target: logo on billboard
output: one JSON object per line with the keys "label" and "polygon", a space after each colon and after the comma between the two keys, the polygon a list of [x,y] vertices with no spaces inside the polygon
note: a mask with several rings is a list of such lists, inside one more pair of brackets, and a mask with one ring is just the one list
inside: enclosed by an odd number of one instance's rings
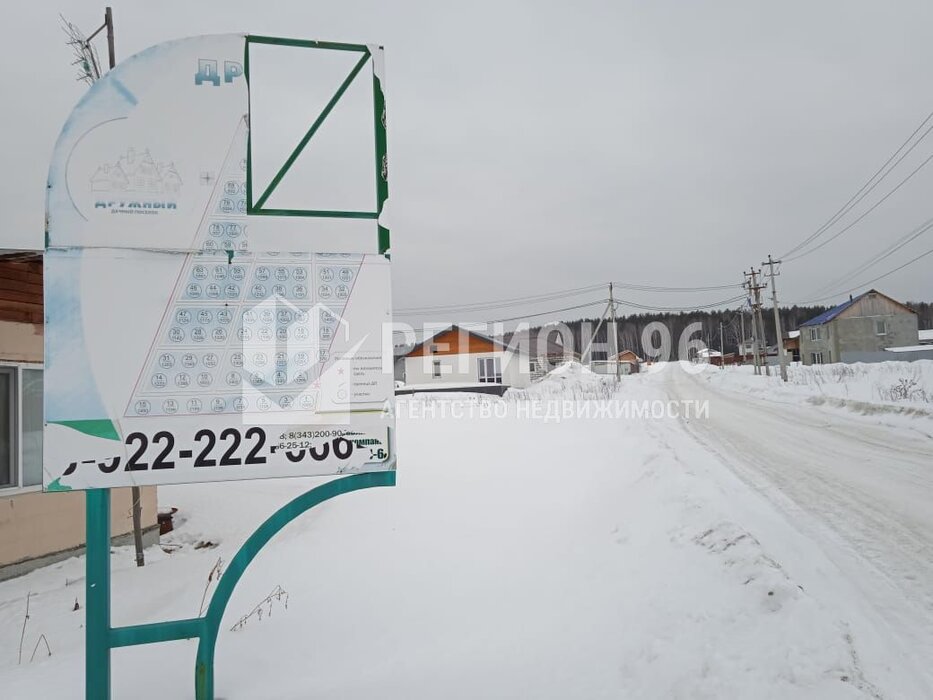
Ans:
{"label": "logo on billboard", "polygon": [[96,193],[95,209],[109,209],[113,213],[158,213],[162,210],[173,210],[177,208],[176,199],[184,183],[173,162],[156,161],[147,147],[139,151],[132,147],[113,162],[101,164],[89,178],[91,192]]}

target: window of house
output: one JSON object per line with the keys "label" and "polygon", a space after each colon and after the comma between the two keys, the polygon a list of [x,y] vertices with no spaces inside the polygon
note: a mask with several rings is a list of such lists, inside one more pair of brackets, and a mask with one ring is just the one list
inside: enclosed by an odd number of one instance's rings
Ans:
{"label": "window of house", "polygon": [[495,357],[489,358],[478,358],[478,381],[481,383],[501,383],[502,379],[500,358]]}
{"label": "window of house", "polygon": [[809,328],[809,337],[811,341],[816,340],[820,340],[822,337],[822,327],[818,326]]}
{"label": "window of house", "polygon": [[435,344],[431,344],[429,347],[429,353],[432,354],[436,354],[438,351],[438,346]]}
{"label": "window of house", "polygon": [[823,352],[812,352],[811,355],[811,364],[823,364]]}
{"label": "window of house", "polygon": [[882,319],[875,321],[875,331],[876,335],[881,336],[886,335],[886,321]]}
{"label": "window of house", "polygon": [[0,366],[0,488],[14,488],[42,485],[43,380],[42,370],[37,367],[15,366]]}
{"label": "window of house", "polygon": [[441,378],[441,363],[438,359],[433,362],[433,378]]}
{"label": "window of house", "polygon": [[529,361],[529,372],[533,374],[537,371],[538,365],[536,361],[537,360],[531,359]]}

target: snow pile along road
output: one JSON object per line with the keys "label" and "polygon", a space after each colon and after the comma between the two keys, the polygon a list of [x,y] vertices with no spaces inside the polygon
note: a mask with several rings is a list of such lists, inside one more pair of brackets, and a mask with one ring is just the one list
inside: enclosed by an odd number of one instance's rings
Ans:
{"label": "snow pile along road", "polygon": [[714,368],[699,375],[716,388],[756,394],[766,398],[804,399],[816,404],[824,402],[869,412],[881,405],[894,408],[901,412],[921,411],[933,414],[933,360],[919,360],[912,362],[895,361],[879,363],[829,364],[806,366],[796,363],[789,366],[787,385],[781,381],[778,367],[771,367],[771,376],[756,376],[752,366],[728,367],[723,371]]}

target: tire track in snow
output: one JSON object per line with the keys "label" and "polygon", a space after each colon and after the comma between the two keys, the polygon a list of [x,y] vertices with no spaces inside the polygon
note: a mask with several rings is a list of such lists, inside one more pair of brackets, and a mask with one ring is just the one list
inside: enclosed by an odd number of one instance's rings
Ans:
{"label": "tire track in snow", "polygon": [[816,541],[831,559],[854,582],[863,596],[888,622],[895,636],[903,637],[909,655],[928,659],[933,647],[933,457],[933,445],[917,439],[914,431],[875,426],[840,415],[830,415],[809,405],[769,404],[768,400],[738,392],[720,392],[674,366],[663,371],[664,389],[671,399],[710,399],[710,418],[679,421],[692,438],[715,455],[739,477],[783,511],[798,530]]}

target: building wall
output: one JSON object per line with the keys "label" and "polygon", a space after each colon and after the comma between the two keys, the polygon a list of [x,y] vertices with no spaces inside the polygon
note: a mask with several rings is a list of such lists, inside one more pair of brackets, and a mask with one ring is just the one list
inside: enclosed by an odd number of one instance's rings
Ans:
{"label": "building wall", "polygon": [[[832,324],[837,334],[837,348],[841,357],[843,353],[858,352],[877,352],[889,347],[918,345],[918,316],[912,313],[902,314],[878,315],[848,318],[841,316],[833,320]],[[887,333],[882,336],[876,335],[875,322],[879,320],[885,320]]]}
{"label": "building wall", "polygon": [[[71,550],[84,544],[85,530],[84,492],[44,493],[36,487],[0,488],[0,567],[9,567],[0,573],[0,580],[11,568],[21,572],[27,569],[10,565]],[[41,261],[13,262],[2,260],[0,264],[0,362],[31,363],[41,365],[44,359]],[[112,493],[112,531],[115,536],[132,533],[131,489],[115,489]],[[142,528],[151,530],[157,526],[157,487],[142,487],[141,492]]]}
{"label": "building wall", "polygon": [[43,283],[41,254],[28,254],[21,259],[0,259],[0,321],[6,321],[29,325],[43,325]]}
{"label": "building wall", "polygon": [[44,358],[43,351],[43,328],[41,324],[22,323],[0,320],[0,361],[42,363]]}
{"label": "building wall", "polygon": [[835,329],[831,323],[819,326],[822,332],[822,338],[818,340],[810,340],[810,332],[811,326],[801,328],[800,343],[800,360],[805,365],[812,365],[811,353],[823,352],[823,363],[840,362],[839,353],[835,346]]}
{"label": "building wall", "polygon": [[[503,384],[521,388],[530,385],[531,377],[529,370],[529,358],[525,355],[503,350],[496,350],[489,352],[409,356],[405,358],[405,371],[406,383],[412,385],[437,384],[475,384],[479,382],[478,359],[483,358],[496,357],[500,359]],[[433,361],[441,362],[441,377],[433,377]]]}
{"label": "building wall", "polygon": [[[85,544],[85,529],[84,492],[50,493],[34,491],[8,496],[0,488],[0,567],[80,547]],[[112,489],[111,518],[111,532],[113,536],[132,533],[132,505],[130,488]],[[154,528],[157,521],[157,496],[155,487],[142,487],[141,492],[142,522],[144,528]]]}

